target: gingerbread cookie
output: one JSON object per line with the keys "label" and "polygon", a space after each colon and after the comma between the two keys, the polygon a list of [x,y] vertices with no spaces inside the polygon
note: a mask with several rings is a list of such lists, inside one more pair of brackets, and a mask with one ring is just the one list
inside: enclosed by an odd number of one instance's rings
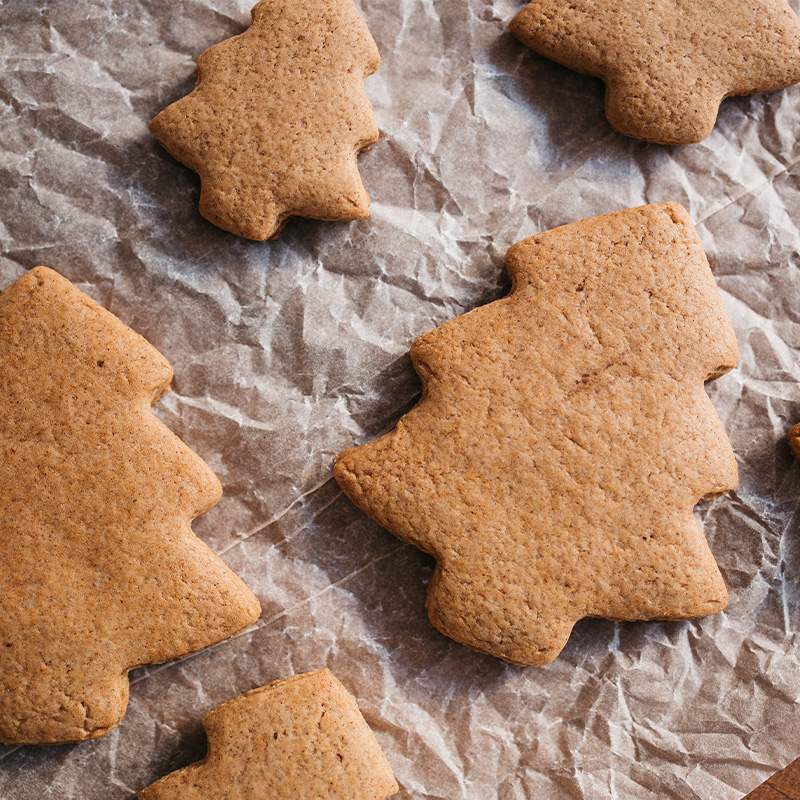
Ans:
{"label": "gingerbread cookie", "polygon": [[343,685],[326,669],[274,682],[228,702],[206,715],[201,722],[208,735],[208,754],[205,759],[169,775],[139,793],[139,800],[209,800],[263,798],[275,800],[382,800],[399,791],[391,769],[378,743],[355,703]]}
{"label": "gingerbread cookie", "polygon": [[800,423],[793,426],[788,432],[787,436],[792,452],[797,459],[800,459]]}
{"label": "gingerbread cookie", "polygon": [[252,9],[252,25],[247,31],[206,50],[197,59],[197,86],[189,95],[168,107],[152,120],[149,130],[173,156],[201,176],[200,213],[222,229],[259,241],[277,236],[291,214],[325,220],[353,220],[368,216],[369,199],[358,173],[356,155],[376,141],[379,133],[362,82],[379,67],[379,51],[351,0],[263,0]]}
{"label": "gingerbread cookie", "polygon": [[736,463],[728,440],[702,384],[732,369],[738,356],[735,337],[698,238],[682,206],[667,203],[623,211],[557,228],[518,243],[508,251],[506,262],[514,286],[509,296],[457,318],[416,340],[410,354],[424,385],[423,399],[384,437],[341,454],[334,469],[335,478],[354,503],[398,537],[434,555],[438,564],[427,596],[430,619],[442,632],[477,650],[523,665],[543,664],[557,657],[578,618],[592,616],[618,620],[684,619],[719,612],[727,603],[727,590],[693,513],[694,504],[737,485]]}
{"label": "gingerbread cookie", "polygon": [[38,266],[0,295],[0,586],[0,741],[7,743],[60,743],[100,737],[121,720],[128,702],[128,670],[144,664],[162,662],[211,645],[245,628],[260,615],[259,603],[245,585],[191,531],[191,520],[213,507],[221,495],[220,483],[204,462],[154,417],[149,408],[169,387],[173,371],[154,347],[52,270]]}
{"label": "gingerbread cookie", "polygon": [[602,78],[606,84],[606,114],[611,125],[625,135],[662,144],[685,144],[701,141],[709,135],[715,123],[720,103],[727,96],[752,94],[780,89],[800,81],[800,21],[785,0],[666,0],[654,3],[649,0],[533,0],[509,24],[514,35],[534,50],[581,73]]}

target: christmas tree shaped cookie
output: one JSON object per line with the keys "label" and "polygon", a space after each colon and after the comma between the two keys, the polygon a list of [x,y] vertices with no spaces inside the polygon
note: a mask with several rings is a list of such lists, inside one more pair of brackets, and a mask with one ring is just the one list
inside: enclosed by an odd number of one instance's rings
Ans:
{"label": "christmas tree shaped cookie", "polygon": [[667,203],[619,212],[548,231],[512,246],[506,258],[514,289],[508,297],[463,315],[419,338],[410,353],[425,388],[420,403],[400,420],[395,430],[374,442],[344,452],[337,461],[334,475],[343,489],[360,508],[400,538],[434,555],[438,564],[427,596],[430,619],[441,631],[472,648],[523,665],[551,662],[564,646],[575,622],[586,615],[619,620],[684,619],[718,612],[728,602],[724,583],[692,511],[695,504],[736,486],[736,465],[728,440],[702,384],[733,368],[738,356],[735,338],[698,238],[682,206]]}
{"label": "christmas tree shaped cookie", "polygon": [[197,59],[197,84],[192,93],[165,109],[152,120],[149,130],[172,155],[201,176],[200,213],[210,221],[224,229],[250,239],[261,240],[277,237],[291,214],[325,220],[353,220],[368,216],[369,199],[357,171],[356,155],[376,141],[379,133],[362,82],[379,67],[379,56],[374,41],[351,0],[263,0],[252,9],[252,25],[246,32],[206,50]]}
{"label": "christmas tree shaped cookie", "polygon": [[141,665],[160,662],[209,646],[245,628],[259,616],[259,603],[248,589],[191,531],[191,520],[211,508],[220,498],[220,484],[205,463],[154,417],[149,408],[169,386],[173,372],[164,358],[146,341],[52,270],[40,267],[30,271],[0,295],[0,645],[0,741],[8,743],[56,743],[100,737],[121,720],[128,702],[128,670]]}
{"label": "christmas tree shaped cookie", "polygon": [[208,755],[204,760],[171,774],[139,793],[139,800],[254,800],[258,798],[281,800],[382,800],[397,792],[398,787],[379,745],[355,703],[341,683],[326,669],[271,683],[226,703],[205,716],[202,722],[208,736]]}
{"label": "christmas tree shaped cookie", "polygon": [[711,133],[721,101],[728,96],[752,94],[780,89],[800,81],[800,21],[785,0],[665,0],[655,3],[650,0],[533,0],[510,22],[511,31],[530,48],[579,72],[602,78],[606,84],[606,114],[612,126],[627,136],[665,144],[698,143]]}

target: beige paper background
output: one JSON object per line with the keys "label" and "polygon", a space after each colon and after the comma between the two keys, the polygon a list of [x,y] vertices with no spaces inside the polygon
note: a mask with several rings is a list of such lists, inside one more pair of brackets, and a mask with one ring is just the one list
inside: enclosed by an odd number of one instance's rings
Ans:
{"label": "beige paper background", "polygon": [[[151,116],[192,88],[193,56],[248,25],[247,0],[4,0],[0,10],[0,289],[37,263],[54,267],[150,340],[175,367],[174,391],[158,404],[156,414],[209,462],[225,486],[225,498],[194,529],[259,595],[265,611],[251,630],[195,657],[133,672],[129,712],[118,728],[96,742],[47,748],[0,747],[0,798],[128,798],[157,778],[204,755],[201,715],[237,694],[291,673],[329,666],[353,693],[394,767],[403,798],[490,800],[593,798],[738,798],[800,754],[800,547],[796,510],[800,504],[800,468],[789,455],[784,433],[800,416],[800,166],[800,85],[772,95],[727,100],[713,135],[703,144],[672,149],[633,141],[614,133],[604,120],[602,85],[535,56],[506,33],[506,23],[524,4],[519,0],[361,0],[384,63],[366,85],[383,135],[358,162],[372,201],[371,218],[351,224],[293,220],[276,242],[253,243],[218,230],[197,214],[199,181],[155,144],[145,128]],[[421,391],[406,353],[416,335],[508,291],[502,258],[511,243],[541,230],[611,210],[664,200],[682,201],[695,221],[736,330],[742,354],[739,369],[708,387],[740,461],[740,489],[697,510],[732,596],[725,613],[689,623],[580,622],[562,656],[548,667],[521,669],[472,652],[432,630],[423,609],[432,560],[396,540],[349,505],[330,476],[334,454],[390,428]]]}

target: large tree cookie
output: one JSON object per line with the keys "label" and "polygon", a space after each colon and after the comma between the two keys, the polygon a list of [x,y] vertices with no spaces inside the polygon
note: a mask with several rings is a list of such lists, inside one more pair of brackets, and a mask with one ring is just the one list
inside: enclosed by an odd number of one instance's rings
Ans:
{"label": "large tree cookie", "polygon": [[262,240],[277,237],[291,214],[325,220],[353,220],[368,216],[369,199],[358,173],[356,155],[376,141],[379,133],[362,82],[379,67],[379,51],[351,0],[263,0],[252,9],[252,25],[247,31],[206,50],[197,59],[197,86],[189,95],[168,107],[152,120],[149,130],[174,157],[201,175],[200,213],[223,229],[250,239]]}
{"label": "large tree cookie", "polygon": [[575,622],[586,615],[617,620],[685,619],[720,611],[727,603],[726,588],[692,511],[696,503],[727,491],[738,483],[736,465],[728,440],[702,384],[732,369],[738,358],[735,337],[695,231],[681,205],[665,204],[628,210],[571,224],[519,242],[508,251],[506,262],[513,284],[511,295],[455,319],[416,340],[410,354],[425,387],[421,402],[400,420],[393,433],[341,454],[334,469],[337,482],[360,508],[400,538],[434,555],[438,564],[427,596],[430,619],[442,632],[475,649],[522,665],[548,663],[561,651]]}
{"label": "large tree cookie", "polygon": [[168,388],[173,374],[167,362],[150,344],[52,270],[38,266],[0,294],[0,644],[0,741],[8,743],[58,743],[100,737],[121,720],[128,702],[128,670],[144,664],[160,662],[209,646],[245,628],[260,615],[259,603],[243,583],[191,531],[191,520],[213,507],[222,492],[218,481],[205,463],[154,417],[149,408]]}
{"label": "large tree cookie", "polygon": [[612,126],[627,136],[665,144],[685,144],[701,141],[709,135],[715,123],[721,100],[732,95],[745,95],[780,89],[800,81],[800,21],[785,0],[556,0],[533,0],[510,23],[511,30],[522,42],[543,55],[584,74],[602,78],[606,84],[606,114]]}
{"label": "large tree cookie", "polygon": [[205,759],[169,775],[139,793],[139,800],[252,800],[263,798],[271,800],[382,800],[398,791],[391,769],[379,745],[355,703],[343,686],[328,670],[324,669],[271,683],[228,702],[206,715],[201,722],[208,735],[208,753]]}

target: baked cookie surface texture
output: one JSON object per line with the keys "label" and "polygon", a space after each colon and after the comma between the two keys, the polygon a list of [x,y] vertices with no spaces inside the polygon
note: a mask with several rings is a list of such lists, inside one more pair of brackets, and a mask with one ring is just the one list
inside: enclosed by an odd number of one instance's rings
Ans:
{"label": "baked cookie surface texture", "polygon": [[399,791],[391,770],[378,743],[355,703],[341,683],[326,669],[274,682],[232,700],[207,714],[201,721],[208,735],[208,753],[205,759],[169,775],[139,793],[139,800],[253,800],[258,797],[274,800],[381,800]]}
{"label": "baked cookie surface texture", "polygon": [[606,114],[611,125],[625,135],[662,144],[685,144],[703,141],[712,131],[722,99],[734,95],[745,95],[781,89],[800,81],[800,21],[785,0],[588,0],[533,0],[509,24],[515,36],[537,52],[579,72],[602,78],[606,85]]}
{"label": "baked cookie surface texture", "polygon": [[218,481],[206,464],[152,415],[150,407],[169,387],[173,372],[164,358],[141,337],[54,271],[38,266],[0,294],[0,666],[0,741],[8,743],[59,743],[100,737],[121,720],[128,702],[128,670],[141,665],[162,662],[211,645],[247,627],[260,613],[258,601],[241,581],[191,531],[191,520],[213,507],[222,492]]}
{"label": "baked cookie surface texture", "polygon": [[342,453],[334,469],[335,478],[355,504],[398,537],[432,554],[438,561],[426,601],[431,622],[445,634],[477,650],[523,665],[543,664],[558,656],[577,620],[589,616],[619,620],[684,619],[718,612],[728,603],[725,585],[692,511],[698,501],[729,491],[738,481],[732,448],[702,384],[734,367],[738,357],[735,336],[696,234],[682,206],[666,203],[623,211],[553,229],[513,245],[505,258],[514,289],[504,298],[459,317],[414,341],[410,355],[424,385],[422,400],[385,437]]}
{"label": "baked cookie surface texture", "polygon": [[377,47],[351,0],[263,0],[252,9],[252,25],[246,32],[205,50],[197,59],[197,85],[193,91],[158,114],[149,125],[151,133],[172,155],[201,176],[200,213],[222,229],[259,241],[277,236],[291,214],[325,220],[353,220],[368,216],[369,199],[358,172],[356,155],[376,141],[379,133],[362,82],[380,66]]}

